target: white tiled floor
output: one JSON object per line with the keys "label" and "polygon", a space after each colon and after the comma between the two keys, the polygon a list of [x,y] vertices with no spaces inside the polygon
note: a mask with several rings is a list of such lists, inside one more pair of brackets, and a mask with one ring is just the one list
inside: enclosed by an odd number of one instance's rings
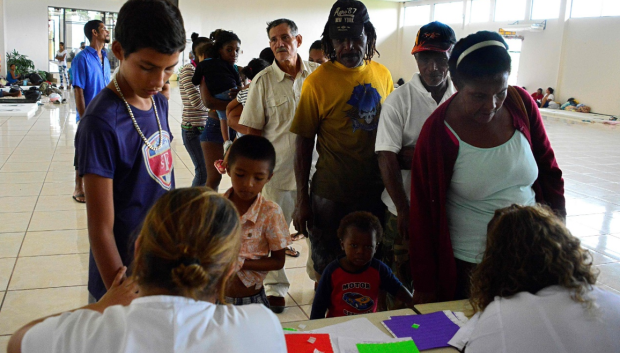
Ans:
{"label": "white tiled floor", "polygon": [[[33,118],[0,118],[0,350],[3,350],[10,334],[31,319],[84,305],[87,301],[86,281],[88,244],[85,207],[71,200],[73,185],[73,140],[76,128],[75,109],[68,105],[48,105],[41,107]],[[546,120],[545,124],[565,177],[569,228],[593,254],[595,264],[600,271],[599,284],[604,288],[620,292],[620,147],[620,128],[579,123],[573,124],[557,120]],[[288,307],[280,316],[281,322],[307,319],[313,298],[313,283],[305,273],[306,246],[303,240],[293,245],[303,254],[299,259],[287,258],[287,272],[292,283],[286,302]],[[175,138],[172,144],[174,155],[177,187],[190,186],[193,175],[193,165],[182,143],[179,124],[182,109],[178,89],[173,88],[170,104],[170,125]],[[219,190],[226,190],[231,184],[225,176]]]}

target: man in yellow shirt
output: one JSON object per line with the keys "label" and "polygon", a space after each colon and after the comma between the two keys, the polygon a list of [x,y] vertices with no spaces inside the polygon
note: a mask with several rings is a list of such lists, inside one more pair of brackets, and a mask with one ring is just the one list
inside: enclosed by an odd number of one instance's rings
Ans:
{"label": "man in yellow shirt", "polygon": [[[290,131],[298,135],[296,141],[295,170],[297,189],[297,199],[293,220],[297,231],[309,233],[315,270],[319,276],[328,264],[337,258],[342,251],[336,234],[340,220],[349,213],[355,211],[368,211],[383,220],[385,209],[381,197],[383,185],[374,148],[381,105],[385,99],[393,90],[393,83],[390,72],[382,65],[373,61],[377,36],[365,6],[360,1],[340,0],[334,4],[323,33],[322,41],[325,53],[330,59],[305,80],[300,99]],[[318,159],[310,193],[308,183],[315,137],[318,137],[317,144]]]}

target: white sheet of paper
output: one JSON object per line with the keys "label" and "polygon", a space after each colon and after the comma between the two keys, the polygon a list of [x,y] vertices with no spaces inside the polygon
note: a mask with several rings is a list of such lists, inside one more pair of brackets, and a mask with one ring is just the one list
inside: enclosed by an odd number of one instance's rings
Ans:
{"label": "white sheet of paper", "polygon": [[391,337],[384,333],[367,319],[365,318],[358,318],[342,323],[328,326],[310,331],[308,332],[317,333],[327,333],[333,338],[345,337],[358,339],[359,341],[366,340],[376,340],[380,341]]}
{"label": "white sheet of paper", "polygon": [[388,338],[380,340],[361,340],[353,338],[343,337],[339,337],[333,344],[334,348],[338,346],[337,351],[335,349],[335,353],[359,353],[357,346],[357,344],[362,343],[388,343],[404,341],[409,341],[413,340],[410,337],[406,338]]}

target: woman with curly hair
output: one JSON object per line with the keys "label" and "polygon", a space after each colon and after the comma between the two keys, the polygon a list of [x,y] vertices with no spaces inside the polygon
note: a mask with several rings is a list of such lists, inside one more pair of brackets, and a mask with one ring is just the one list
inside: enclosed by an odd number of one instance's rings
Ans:
{"label": "woman with curly hair", "polygon": [[466,352],[613,352],[620,348],[620,296],[594,286],[597,276],[592,267],[592,259],[588,251],[581,248],[579,239],[573,237],[560,219],[546,206],[523,206],[514,205],[496,211],[488,227],[487,247],[482,260],[472,274],[470,302],[476,314],[457,334],[451,343],[466,347]]}

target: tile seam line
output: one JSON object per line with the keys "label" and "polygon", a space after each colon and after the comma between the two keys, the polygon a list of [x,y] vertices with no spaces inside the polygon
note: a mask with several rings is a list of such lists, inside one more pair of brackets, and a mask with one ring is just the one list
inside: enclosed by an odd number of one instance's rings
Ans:
{"label": "tile seam line", "polygon": [[[26,227],[26,231],[18,249],[17,256],[7,283],[6,292],[9,292],[9,287],[13,278],[17,264],[17,262],[25,240],[27,232],[30,227],[31,222],[34,215],[34,209],[35,209],[42,191],[44,183],[50,168],[51,168],[51,159],[42,185],[41,183],[41,189],[40,189],[36,200]],[[27,134],[31,131],[33,126],[39,121],[43,115],[43,106],[39,106],[39,113],[34,123],[30,127],[16,148],[20,145]],[[54,152],[52,155],[52,159],[56,152],[60,138],[65,131],[68,118],[65,118],[64,124],[60,134],[56,141],[56,144],[54,148]],[[7,295],[5,294],[0,303],[0,311],[1,313]],[[65,105],[66,109],[70,109],[69,105]],[[11,154],[12,156],[15,150],[15,148]],[[5,162],[2,166],[4,166]]]}

